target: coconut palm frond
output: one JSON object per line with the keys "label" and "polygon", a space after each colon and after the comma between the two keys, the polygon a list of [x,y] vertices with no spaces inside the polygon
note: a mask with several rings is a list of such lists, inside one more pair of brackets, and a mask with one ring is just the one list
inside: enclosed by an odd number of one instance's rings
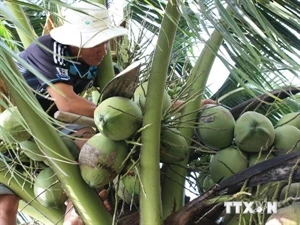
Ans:
{"label": "coconut palm frond", "polygon": [[[278,11],[274,10],[272,12],[277,12],[282,20],[271,20],[272,16],[268,9],[259,3],[248,1],[244,2],[240,5],[229,3],[232,11],[231,14],[226,13],[224,6],[218,1],[188,1],[188,4],[182,3],[180,7],[182,18],[178,26],[177,37],[174,44],[171,65],[170,72],[176,68],[178,74],[183,77],[188,76],[192,63],[186,61],[190,60],[193,63],[193,57],[196,58],[199,53],[192,51],[189,47],[198,45],[205,42],[211,32],[210,27],[214,27],[220,30],[225,38],[223,51],[226,52],[227,57],[223,56],[219,51],[219,57],[225,66],[230,70],[237,67],[231,74],[228,80],[235,83],[231,88],[236,88],[242,86],[246,83],[256,86],[262,91],[269,91],[277,88],[284,87],[296,82],[299,69],[297,61],[299,60],[299,52],[290,46],[297,46],[298,39],[294,38],[299,31],[295,23],[288,21],[287,17],[283,17]],[[139,21],[147,15],[150,15],[153,23],[145,22],[156,29],[159,25],[160,12],[162,3],[147,1],[142,12],[139,5],[130,4],[132,11],[135,16],[133,20]],[[291,10],[289,9],[295,7],[294,2],[288,2],[287,6],[283,7],[282,12],[286,7],[292,19],[297,19],[297,10]],[[283,31],[287,29],[294,35],[289,35],[290,40],[286,39],[287,35],[283,36]],[[246,84],[244,87],[249,93],[253,97],[258,93],[251,91]],[[231,91],[226,88],[222,88],[224,93]],[[218,22],[221,16],[223,23]],[[294,45],[288,44],[292,40]],[[291,23],[294,26],[286,26]],[[188,58],[187,55],[195,55]],[[220,98],[220,92],[216,93]],[[239,102],[244,100],[242,97]]]}
{"label": "coconut palm frond", "polygon": [[[225,39],[224,46],[233,63],[229,64],[224,58],[221,58],[223,62],[229,69],[236,68],[227,81],[228,81],[221,91],[216,93],[220,98],[220,92],[227,93],[228,83],[231,83],[231,90],[239,86],[248,83],[269,91],[275,88],[287,86],[297,81],[299,73],[299,51],[291,47],[290,40],[286,40],[285,36],[281,35],[280,31],[286,29],[295,34],[290,36],[297,47],[297,40],[293,38],[300,33],[296,25],[287,27],[285,21],[277,21],[273,24],[269,19],[272,15],[264,16],[265,12],[251,1],[243,1],[241,5],[229,2],[232,11],[231,14],[226,13],[224,6],[216,0],[214,4],[211,0],[207,5],[202,1],[194,2],[193,12],[203,15],[217,29],[223,34]],[[222,26],[217,19],[221,16],[227,26]],[[291,12],[293,19],[297,18],[296,12]],[[198,33],[197,27],[193,26],[191,29]]]}

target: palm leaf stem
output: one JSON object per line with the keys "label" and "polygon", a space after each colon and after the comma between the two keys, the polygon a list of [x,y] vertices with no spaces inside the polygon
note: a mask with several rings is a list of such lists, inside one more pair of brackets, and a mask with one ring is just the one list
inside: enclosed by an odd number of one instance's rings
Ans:
{"label": "palm leaf stem", "polygon": [[145,113],[143,122],[143,126],[151,125],[142,132],[142,141],[143,145],[141,151],[141,179],[145,192],[140,195],[141,216],[140,221],[141,224],[148,224],[157,225],[162,224],[160,189],[160,170],[159,166],[160,144],[160,135],[162,111],[162,102],[165,83],[173,44],[176,33],[179,16],[176,2],[170,0],[167,5],[159,33],[157,45],[154,54],[153,61],[150,73],[145,109]]}

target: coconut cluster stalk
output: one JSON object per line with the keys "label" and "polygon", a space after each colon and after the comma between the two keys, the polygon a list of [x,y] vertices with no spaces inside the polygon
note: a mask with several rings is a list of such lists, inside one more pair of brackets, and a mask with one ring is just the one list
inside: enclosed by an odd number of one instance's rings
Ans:
{"label": "coconut cluster stalk", "polygon": [[107,53],[103,59],[103,60],[99,66],[97,68],[97,74],[101,74],[101,76],[97,76],[97,80],[96,80],[98,88],[99,87],[101,91],[107,83],[112,79],[113,79],[115,75],[114,73],[112,59],[110,48],[109,44],[107,48]]}
{"label": "coconut cluster stalk", "polygon": [[[35,110],[39,105],[32,92],[26,84],[26,82],[23,77],[19,72],[13,60],[10,55],[14,54],[1,40],[1,57],[6,66],[1,66],[0,77],[5,83],[18,108],[21,109],[20,112],[27,124],[30,130],[40,142],[45,144],[45,146],[40,146],[42,151],[48,159],[49,162],[52,168],[56,173],[58,178],[62,184],[64,189],[78,211],[82,219],[86,225],[90,225],[94,224],[94,221],[101,221],[98,225],[110,225],[112,221],[112,217],[105,208],[97,193],[86,184],[82,178],[80,172],[78,165],[71,163],[73,159],[71,154],[53,126],[51,126],[47,120],[40,115],[46,112],[40,112],[41,109]],[[14,87],[14,83],[17,80],[23,80],[23,83],[19,83],[22,87],[22,92]],[[15,72],[13,74],[9,73],[11,71]],[[31,101],[28,101],[28,95],[29,97]],[[21,60],[21,59],[16,56],[17,59]]]}
{"label": "coconut cluster stalk", "polygon": [[[100,74],[101,74],[101,76],[97,76],[97,78],[96,82],[101,91],[104,87],[115,75],[113,68],[112,56],[110,46],[109,44],[107,47],[107,53],[104,58],[100,65],[97,68],[97,73]],[[91,2],[93,2],[101,4],[106,5],[106,1],[100,0],[91,0]]]}
{"label": "coconut cluster stalk", "polygon": [[176,2],[170,0],[167,5],[165,15],[163,19],[158,37],[157,46],[154,53],[153,62],[150,74],[149,83],[147,91],[147,97],[145,105],[145,113],[143,122],[143,126],[148,126],[142,133],[142,141],[143,145],[141,151],[141,159],[140,163],[141,167],[141,180],[142,186],[140,196],[140,208],[141,212],[140,219],[140,224],[148,224],[157,225],[162,224],[161,204],[160,179],[159,157],[160,155],[160,136],[162,109],[162,102],[169,61],[175,35],[179,18],[179,14]]}

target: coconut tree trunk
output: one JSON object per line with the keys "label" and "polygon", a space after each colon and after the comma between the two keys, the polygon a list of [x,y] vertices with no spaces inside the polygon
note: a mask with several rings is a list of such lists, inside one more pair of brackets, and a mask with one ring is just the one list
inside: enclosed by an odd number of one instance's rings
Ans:
{"label": "coconut tree trunk", "polygon": [[[81,176],[78,165],[74,161],[71,154],[59,136],[56,130],[49,122],[49,120],[41,115],[46,114],[39,106],[39,104],[31,91],[27,85],[23,77],[19,72],[15,64],[10,55],[13,54],[7,46],[2,42],[0,42],[1,48],[0,54],[3,62],[5,62],[5,65],[1,64],[0,77],[4,81],[23,117],[29,129],[35,138],[45,145],[40,146],[43,153],[48,159],[52,169],[54,170],[64,189],[68,196],[72,201],[82,219],[86,225],[95,225],[95,221],[100,225],[110,225],[112,221],[112,217],[105,208],[97,193],[85,183]],[[21,79],[25,83],[19,83],[23,90],[15,89],[14,84],[19,82]],[[14,70],[14,77],[9,71]]]}
{"label": "coconut tree trunk", "polygon": [[162,224],[160,178],[160,170],[159,166],[160,158],[160,136],[162,107],[162,102],[170,56],[179,18],[179,14],[176,2],[170,0],[167,5],[165,14],[158,37],[157,47],[156,47],[153,60],[153,65],[151,69],[147,94],[147,98],[145,106],[145,112],[143,125],[148,126],[142,133],[142,143],[143,143],[141,151],[141,184],[140,205],[140,224],[150,224],[154,225],[158,224]]}

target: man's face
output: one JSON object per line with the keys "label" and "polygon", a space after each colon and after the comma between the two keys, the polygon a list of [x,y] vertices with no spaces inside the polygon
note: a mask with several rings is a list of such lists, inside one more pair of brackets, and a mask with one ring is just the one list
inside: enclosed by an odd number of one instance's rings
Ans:
{"label": "man's face", "polygon": [[108,41],[98,45],[91,48],[82,48],[80,51],[81,60],[85,62],[87,64],[91,66],[97,66],[100,64],[104,57],[107,53],[107,48],[109,44],[109,42]]}

